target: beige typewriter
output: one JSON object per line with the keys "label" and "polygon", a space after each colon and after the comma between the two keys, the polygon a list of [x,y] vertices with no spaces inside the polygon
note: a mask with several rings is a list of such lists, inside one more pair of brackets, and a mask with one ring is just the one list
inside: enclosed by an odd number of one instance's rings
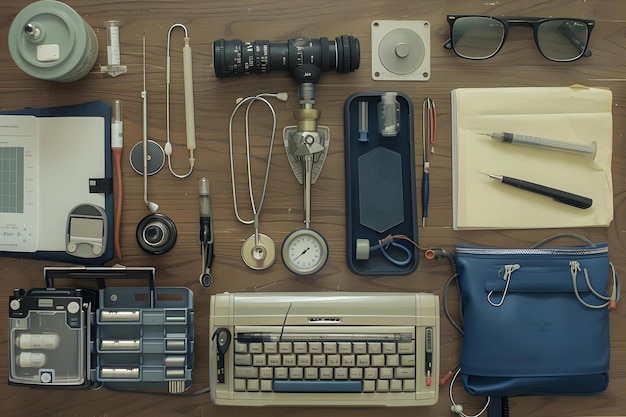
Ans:
{"label": "beige typewriter", "polygon": [[295,406],[422,406],[435,404],[438,398],[439,348],[439,301],[437,296],[427,293],[381,293],[318,292],[314,293],[229,293],[212,295],[210,310],[210,386],[212,402],[223,405],[254,406],[284,405]]}

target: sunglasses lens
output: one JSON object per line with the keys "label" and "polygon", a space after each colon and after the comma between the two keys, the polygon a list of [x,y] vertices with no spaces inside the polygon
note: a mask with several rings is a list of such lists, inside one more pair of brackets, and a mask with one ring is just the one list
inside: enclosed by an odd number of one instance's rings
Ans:
{"label": "sunglasses lens", "polygon": [[537,41],[539,48],[543,55],[549,59],[556,61],[572,61],[582,56],[586,49],[589,37],[589,30],[585,23],[573,20],[560,19],[545,22],[540,25],[537,30]]}
{"label": "sunglasses lens", "polygon": [[504,40],[505,32],[504,26],[500,21],[486,17],[469,16],[457,18],[453,24],[451,37],[453,46],[456,53],[462,57],[472,59],[484,59],[493,56],[500,48]]}

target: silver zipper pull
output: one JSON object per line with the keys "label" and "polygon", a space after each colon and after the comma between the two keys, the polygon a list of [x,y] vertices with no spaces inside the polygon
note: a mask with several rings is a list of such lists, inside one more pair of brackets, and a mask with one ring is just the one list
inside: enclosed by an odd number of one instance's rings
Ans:
{"label": "silver zipper pull", "polygon": [[494,291],[490,291],[488,295],[488,301],[491,305],[495,307],[499,307],[503,304],[509,289],[510,281],[513,272],[521,268],[520,264],[509,264],[504,266],[504,271],[503,278],[506,282],[506,283],[501,299],[498,303],[494,303],[491,299],[491,297]]}

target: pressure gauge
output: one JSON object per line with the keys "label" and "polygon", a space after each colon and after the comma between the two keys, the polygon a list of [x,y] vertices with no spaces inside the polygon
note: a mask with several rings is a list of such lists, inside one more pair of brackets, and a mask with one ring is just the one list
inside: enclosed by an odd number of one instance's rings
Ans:
{"label": "pressure gauge", "polygon": [[316,273],[324,267],[328,259],[329,254],[327,241],[322,235],[314,230],[307,228],[301,228],[295,230],[289,234],[283,242],[282,251],[282,258],[285,265],[292,273],[299,275],[310,275]]}

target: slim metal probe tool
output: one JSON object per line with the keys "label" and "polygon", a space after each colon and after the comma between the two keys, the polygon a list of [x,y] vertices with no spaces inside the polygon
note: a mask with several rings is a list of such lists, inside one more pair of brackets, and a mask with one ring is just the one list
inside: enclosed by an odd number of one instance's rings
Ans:
{"label": "slim metal probe tool", "polygon": [[148,155],[147,151],[148,143],[148,126],[147,119],[148,115],[147,108],[146,72],[146,37],[144,31],[142,45],[143,65],[143,89],[141,93],[142,101],[142,105],[143,147],[143,174],[144,196],[144,202],[151,212],[154,213],[158,210],[158,205],[155,203],[148,200],[147,194],[148,184],[147,186],[148,172]]}

